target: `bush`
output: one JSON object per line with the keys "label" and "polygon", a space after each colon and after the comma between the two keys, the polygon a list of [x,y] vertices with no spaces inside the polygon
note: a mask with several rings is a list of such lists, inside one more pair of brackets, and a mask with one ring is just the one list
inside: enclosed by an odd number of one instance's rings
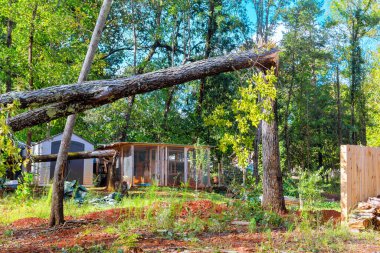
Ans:
{"label": "bush", "polygon": [[33,181],[34,175],[33,173],[23,172],[22,172],[21,176],[18,181],[19,181],[15,194],[17,199],[22,201],[25,200],[29,199],[32,197],[33,189]]}
{"label": "bush", "polygon": [[320,195],[324,192],[324,188],[328,186],[327,185],[323,183],[323,177],[322,179],[323,171],[322,172],[323,168],[319,170],[314,172],[304,171],[300,172],[300,180],[298,186],[298,190],[300,201],[300,207],[302,210],[304,206],[310,206],[314,203],[322,200],[322,196]]}

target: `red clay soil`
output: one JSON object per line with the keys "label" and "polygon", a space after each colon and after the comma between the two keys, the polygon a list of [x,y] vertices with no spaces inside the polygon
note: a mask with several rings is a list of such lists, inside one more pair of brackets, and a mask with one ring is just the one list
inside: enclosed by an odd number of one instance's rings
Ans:
{"label": "red clay soil", "polygon": [[196,215],[202,218],[208,218],[213,214],[219,214],[227,210],[227,206],[225,205],[218,205],[209,200],[200,200],[198,201],[189,201],[184,203],[182,207],[182,210],[180,214],[181,217],[185,217],[191,215]]}
{"label": "red clay soil", "polygon": [[31,217],[27,218],[25,218],[17,220],[12,223],[12,227],[15,228],[28,228],[39,227],[47,224],[48,223],[46,219]]}
{"label": "red clay soil", "polygon": [[341,213],[335,210],[322,210],[322,222],[329,222],[327,221],[331,220],[335,223],[339,223],[341,220]]}
{"label": "red clay soil", "polygon": [[[7,229],[13,229],[13,237],[5,237],[0,231],[0,253],[11,252],[62,252],[62,248],[69,248],[77,245],[82,247],[87,248],[93,245],[102,245],[110,246],[119,236],[111,233],[106,233],[104,230],[108,223],[119,222],[128,217],[138,217],[143,216],[146,211],[155,211],[162,210],[162,207],[168,207],[168,203],[157,202],[153,204],[148,208],[142,209],[126,209],[118,208],[96,212],[85,215],[79,218],[89,222],[88,224],[78,223],[68,223],[68,225],[53,229],[47,228],[47,220],[38,218],[27,218],[15,221],[12,225],[5,227],[3,231]],[[199,241],[193,242],[182,240],[171,240],[158,237],[154,234],[144,231],[133,231],[141,235],[134,252],[181,252],[186,249],[189,252],[214,252],[213,248],[232,250],[236,252],[255,252],[260,245],[268,239],[268,235],[263,233],[247,233],[247,226],[240,226],[231,225],[226,230],[221,233],[210,233],[204,234],[198,237]],[[221,213],[228,210],[227,205],[217,205],[208,200],[200,200],[198,201],[189,201],[182,204],[178,217],[181,218],[195,214],[199,215],[204,218],[208,218],[214,213]],[[331,219],[335,221],[340,221],[340,213],[333,210],[322,210],[322,220],[325,222]],[[284,234],[280,231],[273,231],[271,234],[271,240],[275,246],[284,244]],[[97,220],[102,221],[93,223]]]}
{"label": "red clay soil", "polygon": [[119,221],[120,221],[126,217],[128,213],[128,209],[116,208],[117,209],[112,209],[90,213],[79,218],[91,221],[96,220],[101,220],[105,221],[109,223],[113,223]]}
{"label": "red clay soil", "polygon": [[[110,223],[122,221],[123,219],[133,217],[137,217],[143,218],[149,210],[154,215],[160,210],[164,208],[168,207],[169,204],[165,202],[155,202],[150,206],[143,209],[129,208],[119,208],[101,211],[94,212],[80,217],[80,219],[91,220],[89,221],[98,220],[103,220]],[[209,200],[198,200],[196,201],[188,201],[183,203],[181,211],[178,215],[183,218],[192,215],[196,215],[202,218],[209,218],[213,214],[219,214],[228,209],[226,205],[218,205]]]}
{"label": "red clay soil", "polygon": [[[309,214],[320,217],[322,223],[327,223],[325,222],[331,221],[335,224],[336,224],[340,223],[341,219],[341,214],[339,211],[333,210],[319,210],[317,211],[307,211]],[[298,211],[296,212],[297,216],[301,216],[303,212],[299,211]]]}

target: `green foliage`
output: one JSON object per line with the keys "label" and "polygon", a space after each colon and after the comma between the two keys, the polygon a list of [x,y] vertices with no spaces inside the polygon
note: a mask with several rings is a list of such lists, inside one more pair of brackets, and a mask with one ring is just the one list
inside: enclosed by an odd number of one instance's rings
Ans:
{"label": "green foliage", "polygon": [[4,176],[7,170],[14,172],[20,169],[22,161],[22,159],[18,145],[17,141],[15,139],[12,131],[6,123],[8,118],[13,115],[19,103],[15,102],[14,104],[10,104],[6,106],[0,106],[0,177]]}
{"label": "green foliage", "polygon": [[368,118],[369,122],[367,136],[368,145],[373,146],[380,146],[380,123],[379,125],[380,119],[380,91],[379,87],[380,79],[380,46],[373,55],[373,60],[374,60],[370,74],[364,85],[364,92],[366,96],[367,100],[367,104]]}
{"label": "green foliage", "polygon": [[304,171],[300,172],[299,175],[300,179],[299,177],[298,191],[301,204],[301,209],[305,206],[313,206],[313,204],[319,201],[321,201],[322,197],[321,195],[324,191],[324,189],[326,186],[323,181],[322,174],[325,173],[322,167],[320,170],[314,172]]}
{"label": "green foliage", "polygon": [[32,197],[33,193],[34,181],[34,173],[22,172],[21,176],[18,181],[18,185],[15,193],[16,197],[19,201],[24,201],[28,200]]}
{"label": "green foliage", "polygon": [[[259,124],[260,120],[264,120],[268,121],[273,120],[273,113],[271,110],[271,103],[276,97],[276,89],[275,85],[277,81],[273,68],[267,72],[265,76],[261,73],[255,74],[249,79],[247,81],[247,87],[239,87],[239,98],[233,100],[231,112],[227,111],[222,105],[218,105],[212,113],[205,120],[206,125],[225,126],[236,131],[226,132],[219,141],[219,145],[222,152],[227,152],[230,146],[238,159],[238,163],[241,168],[244,168],[248,166],[248,159],[249,155],[252,150],[252,145],[254,138],[253,130]],[[232,115],[234,120],[228,120],[230,112]]]}

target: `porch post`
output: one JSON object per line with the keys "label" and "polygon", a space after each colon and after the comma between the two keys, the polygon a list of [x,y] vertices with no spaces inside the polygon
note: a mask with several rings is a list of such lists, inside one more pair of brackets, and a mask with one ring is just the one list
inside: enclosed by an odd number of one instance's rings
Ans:
{"label": "porch post", "polygon": [[124,178],[124,176],[126,176],[124,173],[124,153],[123,146],[121,146],[121,150],[119,156],[119,160],[120,176],[121,176],[120,179],[121,183],[123,182]]}
{"label": "porch post", "polygon": [[187,153],[188,149],[186,146],[184,149],[184,183],[187,183],[188,179],[188,160]]}
{"label": "porch post", "polygon": [[132,184],[130,185],[134,186],[134,176],[135,178],[134,171],[134,145],[131,145],[131,162],[132,176],[132,180],[131,178]]}
{"label": "porch post", "polygon": [[[207,164],[207,186],[210,187],[211,185],[210,176],[211,178],[210,171],[210,164]],[[210,160],[210,150],[211,149],[207,148],[207,153],[206,151],[207,159]]]}
{"label": "porch post", "polygon": [[155,179],[157,182],[157,184],[161,184],[160,183],[159,179],[161,178],[159,170],[160,160],[160,146],[157,146],[156,151],[156,156],[155,167],[156,165],[155,172],[156,176]]}
{"label": "porch post", "polygon": [[168,182],[168,161],[169,163],[168,154],[168,149],[166,145],[165,150],[165,186],[167,186]]}
{"label": "porch post", "polygon": [[165,155],[164,151],[165,151],[163,147],[158,148],[160,149],[160,184],[161,186],[165,186],[164,180],[165,178]]}

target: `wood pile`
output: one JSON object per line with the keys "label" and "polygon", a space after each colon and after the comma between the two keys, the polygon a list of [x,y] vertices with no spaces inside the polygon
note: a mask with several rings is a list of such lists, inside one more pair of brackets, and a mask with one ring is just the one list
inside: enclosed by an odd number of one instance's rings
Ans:
{"label": "wood pile", "polygon": [[359,202],[357,208],[350,213],[348,223],[350,229],[357,230],[362,230],[372,228],[376,230],[380,230],[380,195],[376,197],[370,197],[367,202]]}

